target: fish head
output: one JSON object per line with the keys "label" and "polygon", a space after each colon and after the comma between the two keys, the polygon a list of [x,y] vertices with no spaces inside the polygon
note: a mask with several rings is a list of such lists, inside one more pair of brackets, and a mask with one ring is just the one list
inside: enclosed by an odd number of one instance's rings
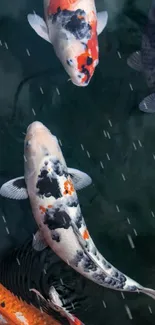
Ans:
{"label": "fish head", "polygon": [[37,172],[38,168],[46,158],[51,157],[56,158],[64,164],[65,164],[65,161],[56,136],[53,135],[48,128],[44,126],[41,122],[36,121],[34,122],[28,126],[24,143],[24,147],[25,169],[25,179],[27,179],[33,173]]}
{"label": "fish head", "polygon": [[77,86],[84,87],[88,85],[94,73],[95,69],[98,64],[99,60],[98,59],[98,45],[96,41],[94,44],[92,49],[91,43],[87,42],[88,44],[81,42],[77,39],[74,43],[67,48],[64,49],[63,56],[63,58],[61,54],[60,62],[61,61],[64,67],[70,78],[69,80],[71,80],[73,84]]}
{"label": "fish head", "polygon": [[70,31],[64,31],[58,34],[53,44],[56,53],[58,57],[65,69],[69,76],[72,83],[77,86],[84,87],[88,85],[94,73],[95,69],[99,62],[99,52],[97,30],[97,22],[95,19],[90,26],[86,33],[81,35],[80,30],[78,36],[73,35]]}

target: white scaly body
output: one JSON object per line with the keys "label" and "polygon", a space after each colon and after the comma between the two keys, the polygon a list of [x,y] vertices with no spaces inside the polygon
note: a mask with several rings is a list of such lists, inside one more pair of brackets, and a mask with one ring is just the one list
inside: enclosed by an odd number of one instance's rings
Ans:
{"label": "white scaly body", "polygon": [[88,175],[73,169],[67,168],[66,164],[57,140],[43,124],[39,122],[34,122],[28,127],[26,136],[24,149],[25,159],[25,180],[27,189],[21,188],[20,182],[22,178],[10,181],[3,185],[0,191],[2,196],[18,199],[26,198],[26,192],[30,199],[34,217],[39,227],[39,231],[34,238],[33,245],[36,250],[43,250],[48,244],[56,254],[78,272],[84,276],[102,286],[121,291],[142,292],[155,299],[155,291],[151,289],[145,288],[112,266],[98,251],[88,232],[85,222],[82,216],[75,188],[79,189],[90,184],[91,181]]}
{"label": "white scaly body", "polygon": [[59,0],[55,1],[51,0],[44,0],[44,12],[45,22],[42,18],[35,14],[28,14],[28,21],[31,26],[37,34],[47,41],[52,44],[56,54],[69,76],[71,81],[77,86],[87,86],[93,75],[96,67],[99,62],[99,57],[98,36],[106,26],[108,18],[108,13],[105,11],[98,13],[96,11],[95,2],[92,0],[75,0],[71,1]]}

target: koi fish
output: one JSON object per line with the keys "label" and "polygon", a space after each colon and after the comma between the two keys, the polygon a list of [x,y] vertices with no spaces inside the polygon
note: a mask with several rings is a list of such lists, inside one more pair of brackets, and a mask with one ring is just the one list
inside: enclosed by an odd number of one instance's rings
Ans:
{"label": "koi fish", "polygon": [[107,11],[99,12],[97,15],[94,0],[44,0],[44,10],[45,22],[42,18],[35,14],[29,14],[27,18],[30,25],[38,35],[53,45],[55,52],[71,79],[72,83],[78,86],[87,86],[93,75],[96,67],[99,62],[99,57],[98,36],[103,30],[107,24],[108,16]]}
{"label": "koi fish", "polygon": [[0,324],[17,325],[60,325],[60,322],[59,322],[50,316],[43,312],[42,312],[35,307],[31,305],[28,304],[12,294],[12,293],[1,284],[0,285]]}
{"label": "koi fish", "polygon": [[28,126],[24,144],[25,177],[20,177],[3,184],[0,190],[0,195],[13,199],[24,199],[29,197],[33,214],[39,228],[39,230],[33,238],[33,248],[39,252],[48,246],[63,260],[78,272],[90,280],[100,285],[114,290],[134,292],[141,292],[150,296],[155,300],[155,291],[144,287],[124,274],[109,263],[101,254],[97,249],[89,233],[81,211],[76,191],[78,183],[78,178],[73,177],[74,170],[71,171],[67,166],[56,137],[40,122],[36,121]]}
{"label": "koi fish", "polygon": [[152,3],[149,11],[148,18],[148,22],[146,26],[145,30],[142,36],[141,51],[138,51],[131,54],[127,60],[127,64],[133,69],[139,72],[142,72],[144,76],[151,93],[151,94],[144,98],[139,105],[139,109],[142,111],[149,113],[155,113],[155,0],[152,0]]}

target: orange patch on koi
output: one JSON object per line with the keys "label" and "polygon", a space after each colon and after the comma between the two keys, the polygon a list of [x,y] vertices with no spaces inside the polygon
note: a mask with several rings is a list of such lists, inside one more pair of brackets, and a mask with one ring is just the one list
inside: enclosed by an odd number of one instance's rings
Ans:
{"label": "orange patch on koi", "polygon": [[83,234],[83,236],[84,240],[89,239],[89,233],[87,229],[86,229]]}
{"label": "orange patch on koi", "polygon": [[48,208],[52,208],[52,205],[48,205]]}
{"label": "orange patch on koi", "polygon": [[64,187],[65,190],[63,194],[66,195],[67,194],[72,195],[73,191],[74,193],[74,188],[73,184],[71,180],[67,180],[66,182],[65,180]]}
{"label": "orange patch on koi", "polygon": [[[0,314],[4,316],[8,321],[7,325],[21,325],[25,324],[30,325],[44,325],[42,324],[51,325],[60,325],[60,322],[56,320],[51,316],[48,315],[43,312],[42,312],[35,307],[23,301],[16,296],[15,296],[7,289],[2,285],[0,283]],[[0,324],[2,324],[1,322],[0,320]]]}
{"label": "orange patch on koi", "polygon": [[47,11],[48,15],[53,14],[55,14],[58,10],[59,7],[60,9],[61,10],[65,10],[63,9],[71,10],[72,5],[78,1],[76,0],[56,0],[58,1],[51,0]]}
{"label": "orange patch on koi", "polygon": [[42,214],[46,212],[46,208],[42,206],[39,206],[39,210],[40,209]]}
{"label": "orange patch on koi", "polygon": [[[88,71],[90,75],[90,80],[94,72],[94,67],[93,65],[94,61],[98,60],[98,47],[97,30],[97,22],[95,18],[90,24],[92,28],[92,32],[91,39],[88,40],[87,45],[87,49],[82,54],[77,57],[78,69],[81,73],[82,71],[82,67],[84,66]],[[88,57],[92,59],[92,64],[88,65],[87,63],[87,59]],[[83,83],[87,81],[87,75],[86,75],[81,79],[82,83]]]}
{"label": "orange patch on koi", "polygon": [[72,324],[75,325],[82,325],[82,323],[79,319],[74,316],[74,320],[69,322]]}

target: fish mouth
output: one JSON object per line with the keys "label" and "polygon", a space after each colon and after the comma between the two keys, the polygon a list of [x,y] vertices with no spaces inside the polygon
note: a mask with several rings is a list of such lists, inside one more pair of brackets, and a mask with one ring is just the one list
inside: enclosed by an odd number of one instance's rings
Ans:
{"label": "fish mouth", "polygon": [[75,81],[71,80],[73,84],[79,87],[86,87],[89,83],[90,82],[84,83],[76,83]]}
{"label": "fish mouth", "polygon": [[43,128],[44,128],[44,126],[42,122],[36,121],[32,123],[27,127],[27,133],[30,129],[34,128],[36,129]]}

